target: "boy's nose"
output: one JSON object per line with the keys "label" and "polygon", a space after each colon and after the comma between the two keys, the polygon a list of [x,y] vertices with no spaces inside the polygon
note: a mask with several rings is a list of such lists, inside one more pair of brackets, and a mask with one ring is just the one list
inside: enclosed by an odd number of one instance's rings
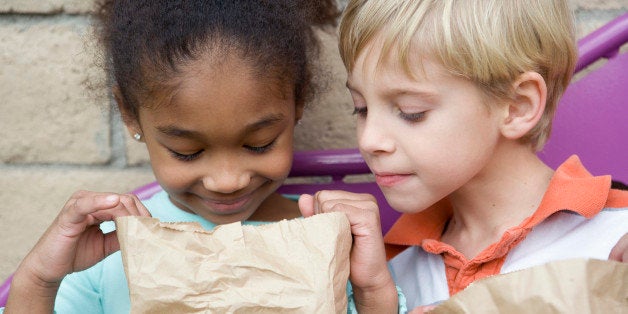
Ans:
{"label": "boy's nose", "polygon": [[205,188],[210,191],[226,194],[233,193],[245,188],[250,182],[250,177],[248,173],[240,168],[230,168],[222,167],[216,168],[212,167],[209,173],[203,177],[202,181]]}
{"label": "boy's nose", "polygon": [[371,117],[367,117],[367,119],[361,123],[358,124],[358,142],[359,148],[363,151],[374,154],[376,153],[393,152],[394,148],[394,141],[389,137],[386,125],[381,122],[383,121],[373,121],[376,119],[368,119]]}

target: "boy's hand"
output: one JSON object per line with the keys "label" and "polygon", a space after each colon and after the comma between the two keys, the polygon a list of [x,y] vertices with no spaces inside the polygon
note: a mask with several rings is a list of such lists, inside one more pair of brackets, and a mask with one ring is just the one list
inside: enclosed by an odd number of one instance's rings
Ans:
{"label": "boy's hand", "polygon": [[614,247],[612,250],[609,255],[609,260],[613,260],[621,262],[628,262],[628,233],[622,237]]}
{"label": "boy's hand", "polygon": [[430,305],[426,306],[420,306],[415,308],[409,312],[407,313],[410,314],[423,314],[428,313],[436,307],[435,305]]}
{"label": "boy's hand", "polygon": [[99,193],[86,191],[77,191],[67,202],[59,214],[18,268],[15,276],[22,275],[21,279],[26,279],[43,286],[57,286],[67,274],[87,269],[119,249],[119,244],[115,232],[103,234],[99,227],[102,222],[112,220],[117,217],[133,215],[138,216],[150,216],[148,211],[136,196],[128,194]]}
{"label": "boy's hand", "polygon": [[342,191],[319,191],[314,196],[305,194],[299,198],[299,208],[305,218],[314,214],[330,212],[344,212],[347,216],[350,223],[353,237],[353,244],[350,256],[350,278],[354,292],[356,304],[360,313],[371,312],[376,313],[397,312],[398,307],[397,300],[397,291],[387,265],[379,214],[379,209],[375,198],[369,194],[358,194]]}

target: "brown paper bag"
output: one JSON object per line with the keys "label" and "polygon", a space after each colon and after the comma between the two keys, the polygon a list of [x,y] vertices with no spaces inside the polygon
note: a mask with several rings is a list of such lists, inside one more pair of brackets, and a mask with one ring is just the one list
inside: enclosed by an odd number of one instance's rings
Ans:
{"label": "brown paper bag", "polygon": [[628,313],[628,264],[610,261],[576,259],[554,262],[506,274],[498,275],[479,280],[430,311],[429,314],[450,313],[532,313],[536,314],[547,313],[576,313],[580,314],[595,313]]}
{"label": "brown paper bag", "polygon": [[124,267],[129,287],[132,313],[346,313],[347,301],[346,288],[349,272],[349,254],[352,241],[348,219],[341,213],[328,213],[302,219],[297,219],[258,226],[242,225],[238,222],[219,226],[212,231],[206,231],[195,223],[162,223],[157,219],[145,217],[122,217],[115,219]]}

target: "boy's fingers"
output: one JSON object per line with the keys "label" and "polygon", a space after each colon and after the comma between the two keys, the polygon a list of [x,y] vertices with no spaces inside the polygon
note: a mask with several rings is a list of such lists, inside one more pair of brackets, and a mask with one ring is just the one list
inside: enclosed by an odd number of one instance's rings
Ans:
{"label": "boy's fingers", "polygon": [[426,305],[428,306],[420,306],[415,308],[409,312],[407,313],[410,314],[422,314],[427,313],[435,308],[437,306]]}
{"label": "boy's fingers", "polygon": [[371,201],[377,203],[375,197],[370,194],[362,193],[355,193],[338,190],[324,190],[316,193],[316,198],[319,202],[323,202],[329,200],[337,199],[350,200],[355,200],[359,201],[360,200]]}
{"label": "boy's fingers", "polygon": [[622,262],[628,262],[628,233],[623,236],[622,237],[615,246],[614,246],[609,255],[609,260],[612,260]]}
{"label": "boy's fingers", "polygon": [[308,217],[314,215],[314,197],[311,195],[307,194],[303,194],[299,197],[298,201],[298,205],[302,215],[305,217]]}

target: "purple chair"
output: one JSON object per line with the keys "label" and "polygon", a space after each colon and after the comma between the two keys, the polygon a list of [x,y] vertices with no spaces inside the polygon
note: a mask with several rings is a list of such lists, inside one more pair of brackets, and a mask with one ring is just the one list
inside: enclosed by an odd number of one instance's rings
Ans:
{"label": "purple chair", "polygon": [[[576,68],[577,73],[598,59],[608,59],[605,65],[588,73],[581,79],[572,83],[566,92],[558,108],[551,138],[539,156],[552,167],[556,167],[570,155],[576,153],[593,174],[613,174],[615,179],[628,183],[628,121],[624,121],[628,116],[628,53],[620,54],[619,47],[628,41],[628,13],[621,16],[579,41],[579,61]],[[351,182],[345,178],[349,175],[370,174],[369,170],[357,149],[337,149],[335,150],[307,151],[296,152],[290,178],[313,177],[326,177],[306,183],[290,183],[291,179],[278,190],[283,194],[292,194],[312,193],[325,189],[339,189],[353,192],[374,194],[380,206],[382,229],[384,233],[390,228],[399,215],[387,203],[377,185],[372,182]],[[131,191],[141,199],[146,199],[162,189],[155,181]],[[0,287],[0,307],[5,305],[12,275]]]}
{"label": "purple chair", "polygon": [[545,148],[537,155],[554,169],[573,154],[577,154],[590,172],[595,175],[611,174],[613,179],[628,183],[628,53],[620,53],[620,47],[628,41],[628,14],[627,12],[579,41],[579,61],[576,67],[576,72],[582,71],[588,66],[601,59],[606,59],[606,63],[572,83],[566,91],[557,109],[551,136]]}

